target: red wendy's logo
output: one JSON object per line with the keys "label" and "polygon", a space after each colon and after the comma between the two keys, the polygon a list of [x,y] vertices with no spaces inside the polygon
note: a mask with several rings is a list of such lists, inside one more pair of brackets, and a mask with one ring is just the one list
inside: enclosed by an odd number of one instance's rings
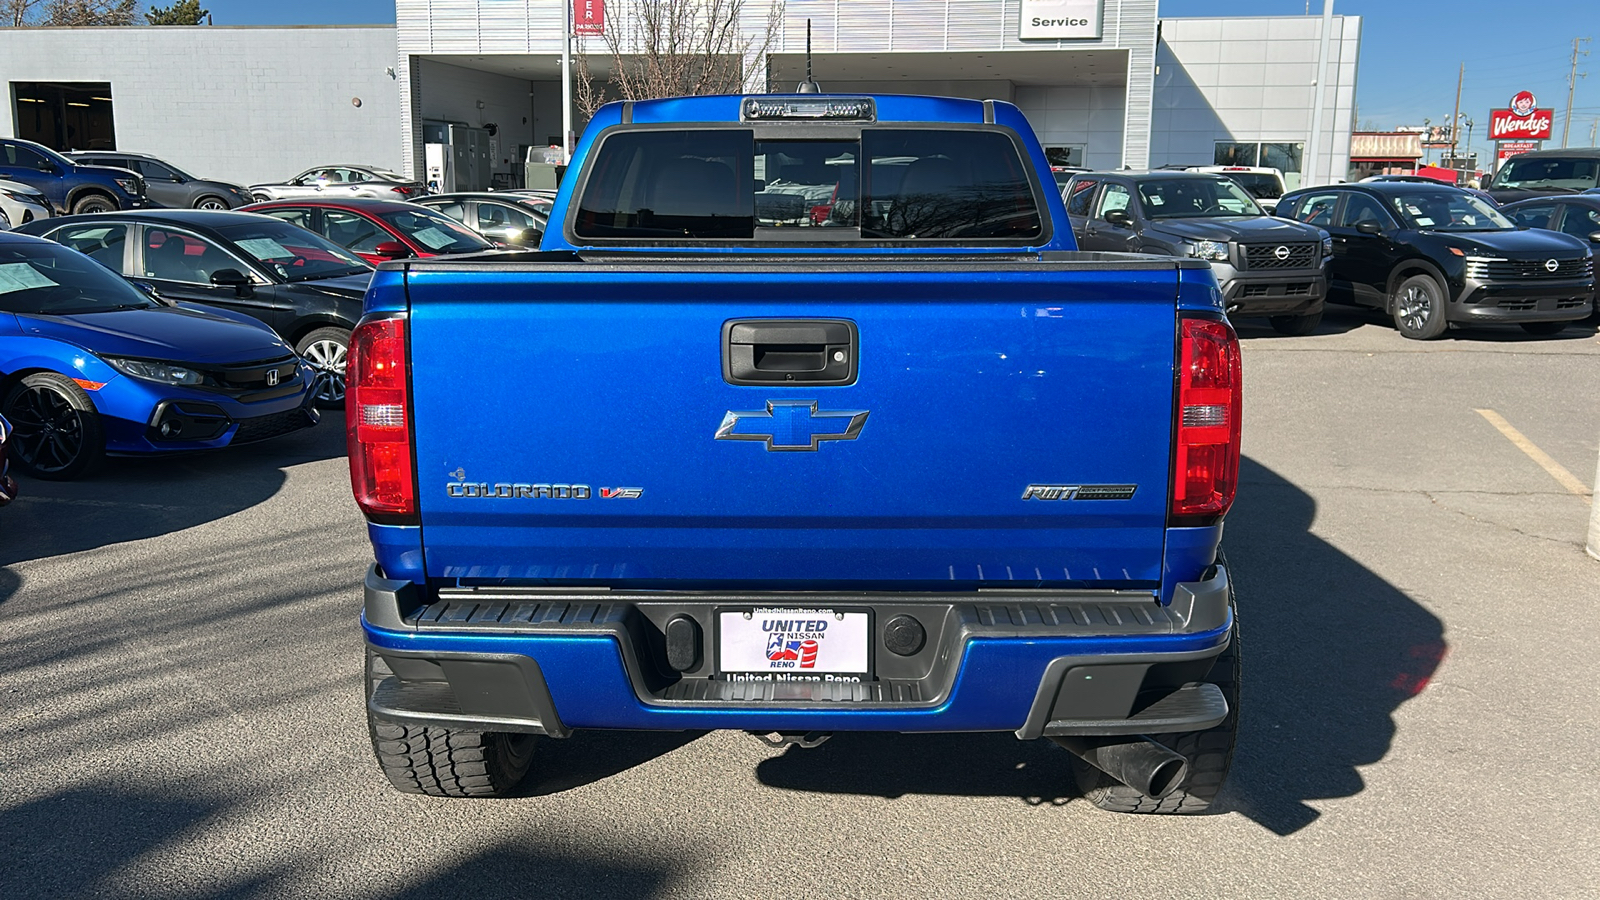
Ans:
{"label": "red wendy's logo", "polygon": [[1510,105],[1512,113],[1519,117],[1527,117],[1533,114],[1537,107],[1535,95],[1528,91],[1521,91],[1512,98]]}

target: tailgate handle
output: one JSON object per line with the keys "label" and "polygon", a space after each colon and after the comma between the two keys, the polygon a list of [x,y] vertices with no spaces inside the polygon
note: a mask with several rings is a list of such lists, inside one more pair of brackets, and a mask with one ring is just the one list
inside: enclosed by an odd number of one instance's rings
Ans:
{"label": "tailgate handle", "polygon": [[855,383],[857,371],[858,335],[854,322],[837,319],[811,319],[797,320],[749,319],[726,321],[722,329],[722,368],[725,381],[737,385],[846,385]]}

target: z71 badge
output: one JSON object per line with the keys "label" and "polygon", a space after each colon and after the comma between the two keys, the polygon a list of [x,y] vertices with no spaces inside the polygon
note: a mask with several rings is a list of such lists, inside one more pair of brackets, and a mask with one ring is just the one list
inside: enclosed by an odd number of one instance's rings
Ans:
{"label": "z71 badge", "polygon": [[1066,485],[1031,484],[1026,487],[1021,500],[1126,500],[1133,498],[1138,486],[1134,484]]}

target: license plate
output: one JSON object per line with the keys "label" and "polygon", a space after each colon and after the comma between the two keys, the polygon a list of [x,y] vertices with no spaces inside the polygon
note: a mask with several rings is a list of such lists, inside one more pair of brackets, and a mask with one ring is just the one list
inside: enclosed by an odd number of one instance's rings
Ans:
{"label": "license plate", "polygon": [[869,612],[839,612],[827,609],[757,609],[752,610],[725,610],[719,612],[719,669],[725,673],[784,673],[797,674],[847,673],[863,675],[869,672]]}

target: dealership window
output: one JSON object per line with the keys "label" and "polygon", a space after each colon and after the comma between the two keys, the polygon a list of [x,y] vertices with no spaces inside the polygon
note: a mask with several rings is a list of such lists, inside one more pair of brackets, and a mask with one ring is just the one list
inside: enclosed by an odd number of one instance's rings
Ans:
{"label": "dealership window", "polygon": [[115,149],[111,87],[109,83],[10,82],[15,137],[42,144],[58,151]]}
{"label": "dealership window", "polygon": [[1048,146],[1044,148],[1049,165],[1056,166],[1084,167],[1085,144],[1076,144],[1074,145]]}
{"label": "dealership window", "polygon": [[1214,165],[1233,166],[1267,167],[1278,169],[1284,176],[1286,190],[1294,190],[1300,186],[1304,143],[1247,142],[1215,142]]}

